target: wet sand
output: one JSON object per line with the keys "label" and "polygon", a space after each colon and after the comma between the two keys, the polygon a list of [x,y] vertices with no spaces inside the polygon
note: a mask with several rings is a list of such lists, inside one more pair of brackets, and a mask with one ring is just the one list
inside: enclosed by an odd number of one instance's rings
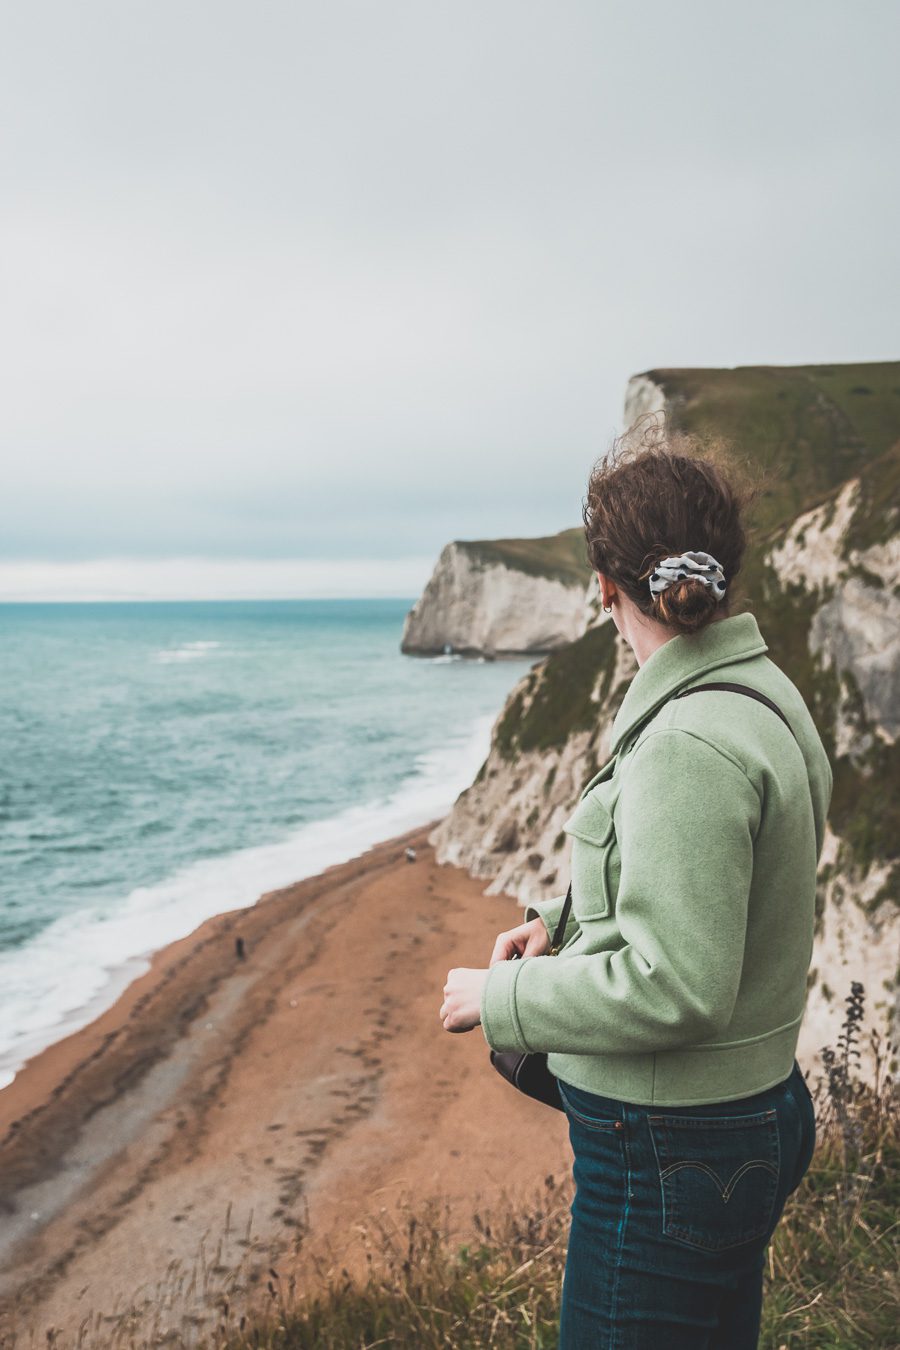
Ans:
{"label": "wet sand", "polygon": [[[490,897],[463,870],[435,864],[425,826],[298,884],[268,894],[254,907],[223,914],[156,954],[151,967],[101,1018],[37,1056],[0,1095],[0,1344],[71,1343],[89,1325],[93,1344],[122,1332],[134,1344],[165,1330],[202,1330],[224,1295],[239,1308],[275,1267],[283,1279],[295,1270],[301,1283],[324,1269],[365,1269],[365,1223],[372,1215],[393,1223],[434,1197],[446,1207],[460,1242],[472,1236],[472,1213],[503,1198],[532,1197],[548,1174],[567,1178],[571,1162],[565,1117],[511,1090],[492,1070],[481,1028],[454,1036],[443,1031],[438,1014],[448,968],[487,965],[496,932],[522,920],[512,897]],[[414,864],[403,857],[407,844],[418,850]]]}

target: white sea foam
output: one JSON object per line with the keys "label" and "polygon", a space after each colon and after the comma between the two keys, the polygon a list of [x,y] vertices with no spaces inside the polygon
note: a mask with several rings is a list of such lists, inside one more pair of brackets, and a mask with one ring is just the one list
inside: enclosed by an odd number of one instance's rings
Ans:
{"label": "white sea foam", "polygon": [[156,653],[155,659],[159,663],[166,664],[193,660],[203,657],[208,651],[221,647],[220,642],[211,640],[185,643],[175,648],[164,649]]}
{"label": "white sea foam", "polygon": [[6,1086],[29,1058],[48,1045],[87,1024],[113,1003],[133,979],[147,970],[152,952],[188,934],[210,916],[254,903],[262,893],[294,882],[358,855],[375,844],[446,813],[460,791],[470,783],[488,752],[493,718],[487,715],[449,742],[418,757],[414,771],[390,797],[346,809],[330,818],[307,824],[286,839],[195,862],[160,884],[134,889],[113,912],[86,909],[59,919],[26,945],[0,954],[0,988],[3,992],[0,1026],[0,1087]]}

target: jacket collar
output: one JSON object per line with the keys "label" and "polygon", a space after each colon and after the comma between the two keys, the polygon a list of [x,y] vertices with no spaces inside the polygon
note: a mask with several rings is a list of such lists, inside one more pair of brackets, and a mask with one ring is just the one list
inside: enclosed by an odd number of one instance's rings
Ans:
{"label": "jacket collar", "polygon": [[670,639],[654,651],[633,678],[613,721],[610,755],[615,755],[630,732],[673,694],[710,671],[767,652],[767,646],[760,633],[755,615],[745,612],[713,622],[696,634],[682,634]]}

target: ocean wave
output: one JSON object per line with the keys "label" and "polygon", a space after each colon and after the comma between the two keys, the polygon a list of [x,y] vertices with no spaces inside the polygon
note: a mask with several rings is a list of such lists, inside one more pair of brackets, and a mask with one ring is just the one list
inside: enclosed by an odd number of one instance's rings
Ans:
{"label": "ocean wave", "polygon": [[221,647],[221,642],[208,640],[185,643],[177,647],[159,650],[155,655],[155,660],[159,663],[166,664],[194,660],[202,657],[212,650]]}
{"label": "ocean wave", "polygon": [[488,752],[493,716],[485,716],[440,746],[416,757],[413,771],[390,796],[346,808],[330,818],[307,823],[282,840],[194,862],[157,885],[135,888],[112,913],[86,908],[57,920],[24,946],[0,953],[0,987],[4,988],[0,1037],[0,1088],[8,1084],[25,1062],[46,1046],[87,1024],[113,1003],[131,981],[147,970],[153,952],[188,934],[211,916],[255,903],[260,896],[363,853],[373,845],[445,814],[459,794],[472,780]]}

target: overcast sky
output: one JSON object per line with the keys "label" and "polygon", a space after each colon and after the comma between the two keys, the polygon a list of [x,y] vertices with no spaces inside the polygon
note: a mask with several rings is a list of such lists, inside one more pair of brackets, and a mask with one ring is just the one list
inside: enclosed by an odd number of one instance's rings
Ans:
{"label": "overcast sky", "polygon": [[735,7],[718,1],[417,0],[29,2],[5,5],[0,61],[0,454],[0,594],[415,593],[447,539],[547,533],[578,522],[588,469],[620,426],[626,378],[650,367],[898,359],[898,5],[892,0],[786,0]]}

